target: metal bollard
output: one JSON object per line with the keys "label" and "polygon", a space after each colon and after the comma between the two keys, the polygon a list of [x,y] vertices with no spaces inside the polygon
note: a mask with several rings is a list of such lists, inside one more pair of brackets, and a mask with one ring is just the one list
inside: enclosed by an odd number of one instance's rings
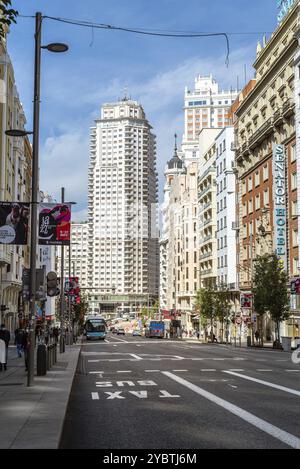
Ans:
{"label": "metal bollard", "polygon": [[47,346],[47,370],[50,370],[50,359],[49,350],[49,346]]}
{"label": "metal bollard", "polygon": [[54,362],[56,365],[57,361],[57,344],[53,344],[54,352]]}
{"label": "metal bollard", "polygon": [[42,344],[39,344],[37,348],[37,374],[38,376],[42,376],[46,375],[47,371],[47,350],[46,345]]}

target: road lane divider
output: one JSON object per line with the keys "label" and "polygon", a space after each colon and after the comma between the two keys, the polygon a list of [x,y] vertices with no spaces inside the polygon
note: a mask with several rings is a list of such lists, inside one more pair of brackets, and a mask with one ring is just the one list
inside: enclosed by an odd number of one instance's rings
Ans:
{"label": "road lane divider", "polygon": [[277,427],[241,408],[211,393],[188,381],[168,371],[163,371],[162,374],[192,391],[226,410],[248,423],[278,440],[295,449],[300,449],[300,438],[297,437]]}
{"label": "road lane divider", "polygon": [[300,396],[300,391],[283,386],[272,383],[245,375],[231,371],[223,370],[223,373],[226,373],[243,379],[251,381],[276,389],[295,395]]}

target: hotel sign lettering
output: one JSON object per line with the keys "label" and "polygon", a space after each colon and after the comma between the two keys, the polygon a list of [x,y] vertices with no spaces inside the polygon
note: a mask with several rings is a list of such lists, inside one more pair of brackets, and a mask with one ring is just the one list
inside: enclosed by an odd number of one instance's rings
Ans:
{"label": "hotel sign lettering", "polygon": [[279,24],[284,18],[295,2],[297,0],[277,0],[277,6],[278,12],[277,16],[278,22]]}
{"label": "hotel sign lettering", "polygon": [[274,219],[275,245],[275,250],[278,256],[282,260],[285,270],[287,267],[287,217],[286,196],[287,198],[286,189],[286,166],[285,147],[282,145],[273,145],[273,183]]}

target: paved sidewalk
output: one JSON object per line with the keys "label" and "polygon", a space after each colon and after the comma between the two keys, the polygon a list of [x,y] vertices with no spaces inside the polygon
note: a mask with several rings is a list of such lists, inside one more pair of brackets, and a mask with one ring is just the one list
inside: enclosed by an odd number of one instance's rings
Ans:
{"label": "paved sidewalk", "polygon": [[0,449],[53,449],[58,448],[71,389],[80,353],[81,343],[71,346],[66,346],[66,351],[63,355],[58,352],[56,364],[48,371],[46,376],[39,377],[35,376],[33,387],[27,387],[27,375],[25,371],[24,358],[17,358],[17,352],[15,347],[9,347],[8,364],[7,371],[0,372]]}

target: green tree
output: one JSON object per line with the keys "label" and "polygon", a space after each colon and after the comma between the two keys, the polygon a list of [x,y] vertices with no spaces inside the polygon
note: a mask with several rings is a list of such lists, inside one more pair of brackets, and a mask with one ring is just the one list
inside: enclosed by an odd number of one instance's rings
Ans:
{"label": "green tree", "polygon": [[5,37],[5,35],[7,31],[7,27],[9,27],[12,23],[16,23],[16,18],[18,15],[18,11],[17,11],[12,8],[11,9],[12,4],[11,0],[1,0],[0,3],[0,37]]}
{"label": "green tree", "polygon": [[221,340],[224,341],[224,322],[226,325],[226,329],[227,329],[230,316],[231,308],[231,294],[226,284],[222,283],[219,287],[214,293],[215,310],[217,319],[221,322],[222,326]]}
{"label": "green tree", "polygon": [[149,316],[149,314],[148,310],[146,306],[143,306],[141,310],[140,315],[142,321],[142,325],[145,326],[146,323]]}
{"label": "green tree", "polygon": [[84,321],[84,317],[88,312],[88,301],[86,295],[82,294],[80,298],[80,303],[76,304],[74,307],[74,311],[75,315],[74,318],[74,322],[76,322],[80,325],[83,325]]}
{"label": "green tree", "polygon": [[210,286],[207,288],[203,288],[198,291],[197,295],[196,304],[196,308],[200,313],[201,317],[210,322],[211,328],[211,341],[213,341],[213,324],[215,317],[215,290]]}
{"label": "green tree", "polygon": [[281,261],[275,253],[273,254],[266,254],[257,258],[255,264],[253,278],[253,282],[254,308],[257,314],[262,318],[265,313],[269,312],[273,321],[275,322],[277,339],[278,343],[280,343],[280,322],[288,319],[290,312],[290,300],[287,286],[288,284],[288,276],[286,272],[282,267]]}

